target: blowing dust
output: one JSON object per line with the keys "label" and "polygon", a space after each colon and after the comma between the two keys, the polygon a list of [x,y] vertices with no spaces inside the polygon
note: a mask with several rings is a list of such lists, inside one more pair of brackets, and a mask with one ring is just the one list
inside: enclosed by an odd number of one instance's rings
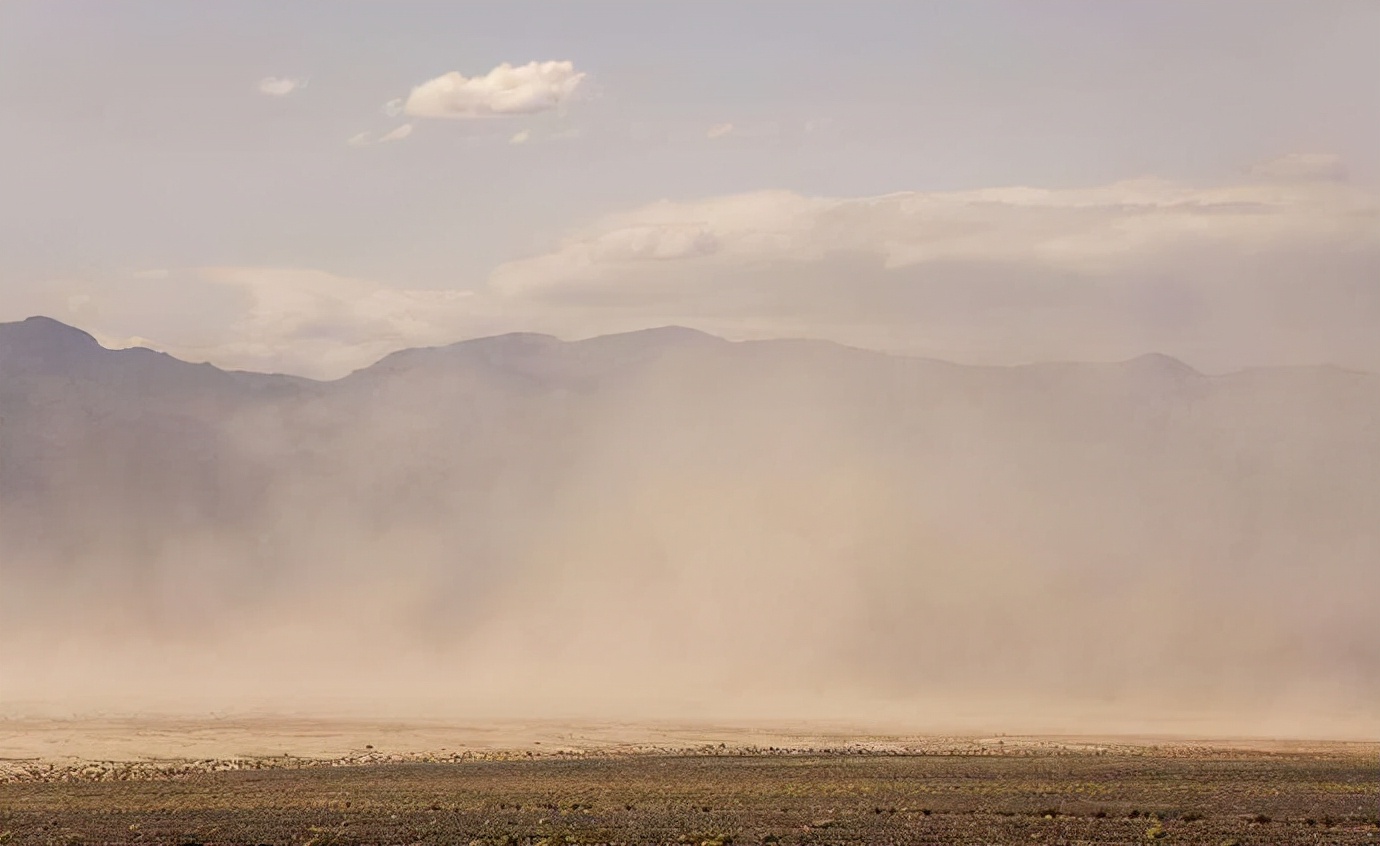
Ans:
{"label": "blowing dust", "polygon": [[[5,525],[3,699],[8,715],[276,713],[427,719],[841,721],[879,731],[1163,732],[1302,737],[1373,737],[1380,726],[1380,644],[1362,584],[1377,551],[1375,451],[1363,419],[1378,403],[1374,378],[1332,387],[1331,406],[1289,405],[1288,375],[1210,377],[1129,366],[962,368],[817,347],[706,343],[661,351],[638,367],[612,370],[554,347],[524,354],[521,369],[491,349],[433,371],[417,365],[204,411],[186,396],[92,398],[79,437],[108,448],[124,425],[138,430],[188,417],[201,420],[196,434],[124,440],[128,463],[55,454],[40,468],[52,481]],[[90,409],[116,402],[126,421],[104,424]]]}

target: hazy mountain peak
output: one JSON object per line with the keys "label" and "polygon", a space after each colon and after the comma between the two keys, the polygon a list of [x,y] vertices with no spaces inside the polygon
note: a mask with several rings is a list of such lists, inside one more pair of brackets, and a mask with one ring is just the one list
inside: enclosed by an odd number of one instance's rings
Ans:
{"label": "hazy mountain peak", "polygon": [[567,368],[579,361],[609,361],[608,356],[634,361],[667,349],[679,349],[698,345],[727,344],[723,339],[698,330],[677,326],[666,326],[601,336],[575,341],[565,341],[549,334],[518,332],[470,339],[443,346],[401,350],[387,356],[374,365],[359,372],[376,374],[391,373],[423,366],[447,365],[460,362],[478,363],[502,369],[518,368],[532,375],[539,372],[550,376],[550,367]]}
{"label": "hazy mountain peak", "polygon": [[1179,378],[1202,376],[1201,373],[1186,363],[1172,356],[1160,353],[1147,353],[1123,362],[1123,366],[1133,372],[1149,375]]}
{"label": "hazy mountain peak", "polygon": [[24,320],[0,324],[0,343],[7,347],[22,347],[37,353],[49,353],[70,349],[86,349],[99,348],[98,342],[89,333],[46,316],[32,316]]}
{"label": "hazy mountain peak", "polygon": [[543,349],[561,345],[564,342],[554,336],[548,334],[529,332],[513,332],[497,335],[470,339],[448,345],[444,348],[469,347],[479,346],[517,350],[526,349]]}
{"label": "hazy mountain peak", "polygon": [[103,349],[92,335],[48,317],[34,316],[21,321],[0,324],[0,366],[17,365],[26,370],[69,370],[101,353]]}
{"label": "hazy mountain peak", "polygon": [[512,357],[524,357],[538,351],[550,349],[563,343],[553,336],[537,333],[514,332],[506,334],[469,339],[446,345],[402,349],[387,355],[374,364],[356,371],[354,375],[365,374],[376,375],[409,370],[415,367],[467,359],[477,354],[478,359],[491,361]]}

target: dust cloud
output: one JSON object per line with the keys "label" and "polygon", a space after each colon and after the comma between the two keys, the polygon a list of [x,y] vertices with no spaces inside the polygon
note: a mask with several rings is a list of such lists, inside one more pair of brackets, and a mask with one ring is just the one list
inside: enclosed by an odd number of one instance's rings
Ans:
{"label": "dust cloud", "polygon": [[1374,564],[1380,557],[1380,377],[1321,368],[1264,370],[1209,377],[1157,356],[1114,365],[963,367],[805,342],[729,343],[685,330],[662,330],[569,343],[542,336],[509,336],[396,355],[336,383],[250,376],[97,348],[66,327],[43,328],[70,357],[60,369],[11,354],[0,363],[3,421],[0,535],[0,703],[7,715],[283,713],[429,719],[548,718],[641,720],[842,721],[879,730],[1100,732],[1153,730],[1298,737],[1374,737],[1380,727],[1380,630],[1373,624]]}

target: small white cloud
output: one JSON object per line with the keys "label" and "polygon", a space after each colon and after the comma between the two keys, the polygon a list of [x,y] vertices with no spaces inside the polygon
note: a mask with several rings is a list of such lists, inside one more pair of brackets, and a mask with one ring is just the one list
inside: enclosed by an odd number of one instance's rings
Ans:
{"label": "small white cloud", "polygon": [[385,103],[382,110],[384,114],[390,117],[397,117],[403,113],[405,105],[404,100],[400,98],[395,98]]}
{"label": "small white cloud", "polygon": [[734,124],[725,122],[710,127],[706,133],[706,137],[710,139],[718,139],[729,135],[734,132]]}
{"label": "small white cloud", "polygon": [[136,335],[124,337],[98,336],[97,340],[108,349],[121,349],[144,348],[162,351],[166,346],[151,339]]}
{"label": "small white cloud", "polygon": [[413,124],[407,123],[399,126],[380,137],[376,143],[381,143],[393,141],[399,141],[409,137],[413,130]]}
{"label": "small white cloud", "polygon": [[509,140],[510,144],[518,145],[526,143],[530,139],[531,135],[529,130],[524,129],[512,135]]}
{"label": "small white cloud", "polygon": [[307,80],[281,77],[265,77],[258,82],[258,91],[263,94],[276,97],[282,97],[290,94],[306,85]]}
{"label": "small white cloud", "polygon": [[483,76],[466,77],[457,72],[450,72],[414,87],[404,105],[405,113],[415,117],[440,118],[475,118],[539,113],[556,109],[576,91],[587,75],[576,71],[570,61],[550,61],[516,66],[504,63]]}
{"label": "small white cloud", "polygon": [[368,131],[359,133],[347,139],[347,145],[355,147],[365,147],[388,142],[400,141],[410,136],[413,131],[413,124],[405,123],[374,139]]}
{"label": "small white cloud", "polygon": [[1347,169],[1340,156],[1328,153],[1291,153],[1285,155],[1259,162],[1249,169],[1249,174],[1260,178],[1286,180],[1303,180],[1340,181],[1347,178]]}

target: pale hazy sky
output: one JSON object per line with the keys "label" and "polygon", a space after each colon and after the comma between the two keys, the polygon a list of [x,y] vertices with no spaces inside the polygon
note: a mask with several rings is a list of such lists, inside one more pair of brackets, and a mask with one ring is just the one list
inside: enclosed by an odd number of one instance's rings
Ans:
{"label": "pale hazy sky", "polygon": [[82,326],[109,344],[139,343],[227,366],[338,376],[391,350],[513,330],[551,331],[566,338],[675,322],[735,337],[812,336],[963,361],[1104,360],[1165,351],[1205,369],[1327,362],[1380,371],[1380,2],[1350,2],[580,2],[0,2],[0,321],[42,313]]}

